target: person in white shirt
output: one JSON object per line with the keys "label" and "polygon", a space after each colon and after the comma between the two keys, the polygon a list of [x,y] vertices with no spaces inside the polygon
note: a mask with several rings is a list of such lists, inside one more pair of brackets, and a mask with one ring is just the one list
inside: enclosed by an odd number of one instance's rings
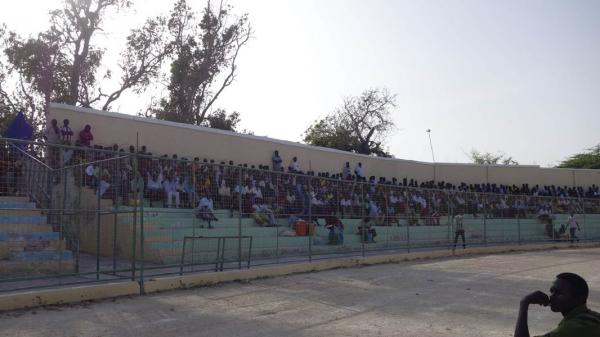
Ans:
{"label": "person in white shirt", "polygon": [[[208,228],[213,228],[210,221],[219,221],[216,217],[213,212],[213,200],[203,195],[198,204],[196,216],[202,220],[206,221],[208,224]],[[202,228],[205,226],[201,225],[200,227]]]}
{"label": "person in white shirt", "polygon": [[365,179],[364,170],[360,161],[355,168],[354,171],[354,172],[357,178],[357,180],[361,181]]}
{"label": "person in white shirt", "polygon": [[175,203],[175,207],[179,209],[180,203],[180,194],[178,190],[179,184],[179,177],[168,177],[162,183],[165,194],[167,198],[167,207],[173,207],[173,200]]}
{"label": "person in white shirt", "polygon": [[293,158],[288,167],[288,170],[293,173],[301,173],[300,168],[297,157],[293,157]]}
{"label": "person in white shirt", "polygon": [[579,225],[575,217],[574,212],[571,212],[570,215],[567,220],[567,225],[569,229],[570,233],[570,241],[573,243],[575,239],[579,242],[579,238],[575,234],[577,230],[581,230]]}

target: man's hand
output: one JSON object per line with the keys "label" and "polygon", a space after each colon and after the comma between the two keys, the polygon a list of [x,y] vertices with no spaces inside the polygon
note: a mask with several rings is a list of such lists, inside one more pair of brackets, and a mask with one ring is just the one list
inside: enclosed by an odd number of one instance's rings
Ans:
{"label": "man's hand", "polygon": [[548,306],[549,304],[549,299],[548,295],[541,291],[536,291],[526,296],[521,300],[521,304],[523,305],[536,304],[544,306]]}

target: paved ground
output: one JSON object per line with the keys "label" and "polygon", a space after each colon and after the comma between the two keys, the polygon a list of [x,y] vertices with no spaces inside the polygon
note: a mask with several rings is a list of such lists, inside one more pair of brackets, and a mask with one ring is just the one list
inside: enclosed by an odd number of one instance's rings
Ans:
{"label": "paved ground", "polygon": [[[589,303],[592,308],[600,310],[600,249],[579,249],[447,259],[414,263],[391,264],[304,274],[167,293],[81,305],[5,313],[0,315],[0,336],[175,336],[179,337],[196,336],[412,336],[417,337],[440,336],[512,336],[518,303],[521,296],[535,289],[547,290],[558,272],[571,271],[584,275],[592,288]],[[533,335],[543,333],[556,325],[562,317],[544,308],[533,306],[530,310],[530,325]]]}

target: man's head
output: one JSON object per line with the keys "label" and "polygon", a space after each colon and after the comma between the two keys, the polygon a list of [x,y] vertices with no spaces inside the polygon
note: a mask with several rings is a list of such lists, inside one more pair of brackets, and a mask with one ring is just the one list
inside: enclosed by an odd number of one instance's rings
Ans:
{"label": "man's head", "polygon": [[69,120],[68,119],[64,119],[63,121],[63,125],[66,126],[70,125],[69,124]]}
{"label": "man's head", "polygon": [[58,124],[57,120],[56,119],[52,119],[51,121],[51,125],[53,126],[57,126]]}
{"label": "man's head", "polygon": [[550,306],[552,311],[566,314],[576,307],[586,303],[589,292],[589,288],[586,281],[579,275],[572,273],[562,273],[557,275],[555,280],[550,290]]}

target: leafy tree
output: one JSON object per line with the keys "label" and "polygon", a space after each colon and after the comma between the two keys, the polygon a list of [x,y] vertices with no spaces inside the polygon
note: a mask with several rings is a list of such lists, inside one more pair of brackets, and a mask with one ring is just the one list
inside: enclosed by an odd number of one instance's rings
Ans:
{"label": "leafy tree", "polygon": [[387,137],[394,127],[390,112],[396,107],[396,96],[389,93],[387,89],[370,89],[365,91],[359,96],[353,96],[345,98],[342,106],[324,118],[316,121],[304,132],[304,142],[311,145],[333,148],[356,153],[386,157],[392,156],[382,148]]}
{"label": "leafy tree", "polygon": [[236,128],[238,124],[241,120],[238,112],[234,112],[228,115],[224,109],[218,109],[213,112],[207,116],[207,118],[203,121],[202,126],[229,131],[237,132]]}
{"label": "leafy tree", "polygon": [[169,97],[161,100],[158,108],[154,109],[157,118],[178,122],[198,125],[202,125],[209,115],[214,103],[225,89],[235,81],[237,67],[236,62],[240,50],[250,39],[252,32],[247,16],[235,17],[231,14],[232,7],[219,2],[219,6],[213,7],[209,0],[199,17],[187,4],[185,0],[177,0],[167,25],[173,40],[173,59],[170,70]]}
{"label": "leafy tree", "polygon": [[488,152],[480,152],[474,149],[470,152],[470,157],[474,164],[478,164],[501,165],[520,165],[516,160],[514,160],[512,156],[508,156],[501,152],[495,154]]}
{"label": "leafy tree", "polygon": [[591,169],[600,169],[600,144],[596,145],[596,146],[586,150],[585,152],[576,154],[573,155],[561,162],[557,167],[560,168],[568,168]]}

